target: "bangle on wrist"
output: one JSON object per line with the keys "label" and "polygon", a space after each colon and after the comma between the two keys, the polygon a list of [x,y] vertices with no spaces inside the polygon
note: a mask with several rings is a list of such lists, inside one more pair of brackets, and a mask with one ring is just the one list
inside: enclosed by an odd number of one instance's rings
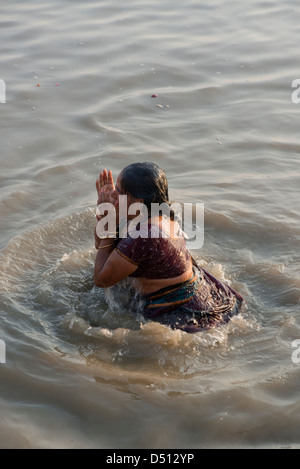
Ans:
{"label": "bangle on wrist", "polygon": [[110,244],[106,244],[102,246],[100,246],[96,249],[100,250],[98,249],[103,249],[108,247],[112,247],[113,245],[113,243],[108,243]]}
{"label": "bangle on wrist", "polygon": [[115,232],[103,232],[103,234],[99,235],[100,234],[96,233],[99,239],[115,239],[117,237],[117,233]]}

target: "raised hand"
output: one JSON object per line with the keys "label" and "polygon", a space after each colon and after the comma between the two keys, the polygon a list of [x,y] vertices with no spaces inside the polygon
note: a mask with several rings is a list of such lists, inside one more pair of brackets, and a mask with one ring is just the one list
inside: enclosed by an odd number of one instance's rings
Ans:
{"label": "raised hand", "polygon": [[105,202],[109,202],[115,204],[116,202],[115,191],[115,187],[111,170],[107,171],[105,168],[100,174],[100,175],[96,182],[96,188],[98,196],[98,198],[97,205],[98,205]]}

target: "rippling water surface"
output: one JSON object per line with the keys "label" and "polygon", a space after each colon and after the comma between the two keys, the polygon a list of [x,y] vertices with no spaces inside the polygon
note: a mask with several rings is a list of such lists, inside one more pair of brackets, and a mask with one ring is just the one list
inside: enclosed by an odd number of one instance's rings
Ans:
{"label": "rippling water surface", "polygon": [[[0,78],[6,82],[6,104],[0,104],[1,160],[0,191],[1,248],[0,297],[0,338],[6,344],[6,363],[0,363],[0,397],[1,403],[0,446],[4,448],[134,448],[299,447],[300,408],[299,403],[300,365],[292,361],[293,341],[300,338],[299,306],[300,302],[299,128],[300,106],[292,102],[292,81],[300,76],[297,44],[300,10],[297,1],[214,1],[188,0],[184,2],[145,0],[37,1],[3,0],[1,4],[0,37],[1,41]],[[93,285],[95,202],[95,178],[104,167],[111,168],[115,176],[128,163],[149,160],[158,163],[167,173],[172,201],[205,203],[205,238],[203,247],[193,252],[199,263],[241,292],[247,301],[242,313],[227,325],[207,332],[190,335],[136,318],[124,307],[127,291],[125,284],[104,292]]]}

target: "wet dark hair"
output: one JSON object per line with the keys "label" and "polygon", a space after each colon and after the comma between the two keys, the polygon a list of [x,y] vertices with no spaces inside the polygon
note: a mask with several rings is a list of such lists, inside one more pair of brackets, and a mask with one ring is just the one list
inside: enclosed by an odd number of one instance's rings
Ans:
{"label": "wet dark hair", "polygon": [[[121,175],[121,179],[122,191],[136,198],[141,198],[148,209],[149,215],[151,212],[151,204],[156,203],[160,204],[165,203],[169,205],[168,184],[165,173],[157,164],[150,162],[137,162],[129,165],[122,170]],[[172,209],[170,209],[170,216],[173,221],[174,218],[174,213]]]}

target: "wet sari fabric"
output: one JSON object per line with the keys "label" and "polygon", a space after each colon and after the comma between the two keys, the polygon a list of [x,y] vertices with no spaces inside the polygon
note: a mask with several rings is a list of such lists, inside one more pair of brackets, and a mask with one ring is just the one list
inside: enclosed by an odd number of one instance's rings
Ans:
{"label": "wet sari fabric", "polygon": [[[207,271],[199,266],[194,261],[193,276],[187,281],[174,285],[169,286],[155,292],[142,297],[143,314],[146,319],[159,322],[175,329],[180,329],[190,333],[208,329],[217,325],[225,324],[233,316],[239,312],[242,303],[243,297],[228,285],[220,281]],[[190,268],[191,260],[191,255],[187,248],[183,235],[179,231],[176,240],[165,236],[161,228],[148,224],[147,230],[148,236],[133,238],[129,236],[121,240],[117,247],[118,253],[137,266],[137,270],[130,277],[157,278],[173,278],[180,275]],[[151,236],[154,232],[155,237]]]}

